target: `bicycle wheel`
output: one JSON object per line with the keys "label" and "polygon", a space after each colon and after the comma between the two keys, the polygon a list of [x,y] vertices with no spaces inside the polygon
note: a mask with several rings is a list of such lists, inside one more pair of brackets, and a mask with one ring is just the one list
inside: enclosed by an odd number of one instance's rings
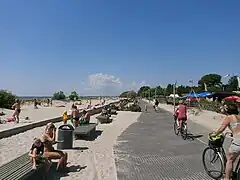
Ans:
{"label": "bicycle wheel", "polygon": [[175,119],[174,124],[174,131],[175,135],[178,135],[179,133],[177,122]]}
{"label": "bicycle wheel", "polygon": [[223,159],[220,153],[214,149],[210,147],[207,147],[203,152],[202,156],[202,160],[204,168],[206,172],[211,178],[216,179],[216,180],[221,178],[223,176],[224,172],[224,164]]}
{"label": "bicycle wheel", "polygon": [[184,140],[188,139],[187,138],[187,124],[184,122],[182,122],[181,129],[181,135]]}

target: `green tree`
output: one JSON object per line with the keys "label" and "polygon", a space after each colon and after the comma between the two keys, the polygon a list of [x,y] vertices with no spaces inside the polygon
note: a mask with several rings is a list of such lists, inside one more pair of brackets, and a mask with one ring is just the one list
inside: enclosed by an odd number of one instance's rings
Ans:
{"label": "green tree", "polygon": [[157,86],[156,88],[156,92],[157,96],[162,95],[164,95],[165,89],[160,86]]}
{"label": "green tree", "polygon": [[76,91],[72,91],[74,92],[71,92],[70,96],[69,94],[69,99],[72,100],[78,100],[79,98],[79,96]]}
{"label": "green tree", "polygon": [[165,95],[167,96],[173,93],[173,85],[172,84],[168,84],[165,91],[166,92]]}
{"label": "green tree", "polygon": [[62,100],[66,99],[66,97],[63,91],[58,91],[60,92],[55,92],[53,95],[53,99],[58,100]]}
{"label": "green tree", "polygon": [[201,90],[204,90],[204,85],[205,83],[208,88],[215,87],[220,87],[220,86],[222,87],[221,77],[222,79],[221,75],[215,74],[208,74],[203,76],[202,76],[200,80],[198,82],[199,86],[203,89]]}
{"label": "green tree", "polygon": [[226,89],[229,91],[237,91],[238,89],[238,83],[237,76],[232,76],[229,80],[227,86],[226,84]]}
{"label": "green tree", "polygon": [[120,97],[124,98],[128,98],[133,99],[137,97],[137,93],[134,91],[126,91],[122,93],[121,92]]}
{"label": "green tree", "polygon": [[6,108],[11,109],[12,106],[15,102],[16,96],[10,92],[9,92],[5,90],[0,90],[0,108]]}
{"label": "green tree", "polygon": [[140,95],[141,97],[146,96],[146,95],[149,91],[151,88],[150,86],[142,86],[138,91],[137,93],[139,97]]}
{"label": "green tree", "polygon": [[128,94],[129,91],[124,91],[126,92],[123,92],[118,96],[122,98],[127,98]]}

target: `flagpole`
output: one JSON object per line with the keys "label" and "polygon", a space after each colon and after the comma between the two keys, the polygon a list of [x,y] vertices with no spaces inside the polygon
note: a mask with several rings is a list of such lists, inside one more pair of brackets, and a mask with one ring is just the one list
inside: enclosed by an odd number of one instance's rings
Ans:
{"label": "flagpole", "polygon": [[155,100],[156,98],[156,87],[155,89]]}
{"label": "flagpole", "polygon": [[176,94],[176,87],[177,81],[176,81],[173,86],[173,93],[174,97],[173,98],[174,112],[175,114],[176,104],[175,96]]}

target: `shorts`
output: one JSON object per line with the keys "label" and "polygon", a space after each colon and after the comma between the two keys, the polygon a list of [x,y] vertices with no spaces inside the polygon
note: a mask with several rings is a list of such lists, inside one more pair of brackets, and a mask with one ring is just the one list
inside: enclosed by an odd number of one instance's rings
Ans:
{"label": "shorts", "polygon": [[46,162],[46,158],[42,156],[40,156],[36,158],[36,162],[37,164],[41,164]]}
{"label": "shorts", "polygon": [[232,153],[240,153],[240,139],[233,139],[233,142],[232,140],[231,144],[229,148],[229,152]]}
{"label": "shorts", "polygon": [[187,121],[187,118],[185,117],[180,117],[182,118],[178,118],[178,121]]}

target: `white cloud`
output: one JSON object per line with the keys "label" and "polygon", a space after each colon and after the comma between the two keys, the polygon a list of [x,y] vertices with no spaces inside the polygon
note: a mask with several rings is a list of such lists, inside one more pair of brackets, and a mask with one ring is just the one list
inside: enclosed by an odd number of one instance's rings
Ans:
{"label": "white cloud", "polygon": [[137,91],[138,91],[140,87],[147,85],[146,82],[147,81],[142,80],[144,81],[142,81],[139,83],[138,83],[135,81],[134,80],[129,88],[132,90]]}
{"label": "white cloud", "polygon": [[110,95],[118,95],[121,91],[123,83],[120,80],[120,78],[116,77],[115,76],[101,73],[95,73],[97,74],[92,74],[88,76],[88,88],[86,88],[87,91],[92,94]]}

